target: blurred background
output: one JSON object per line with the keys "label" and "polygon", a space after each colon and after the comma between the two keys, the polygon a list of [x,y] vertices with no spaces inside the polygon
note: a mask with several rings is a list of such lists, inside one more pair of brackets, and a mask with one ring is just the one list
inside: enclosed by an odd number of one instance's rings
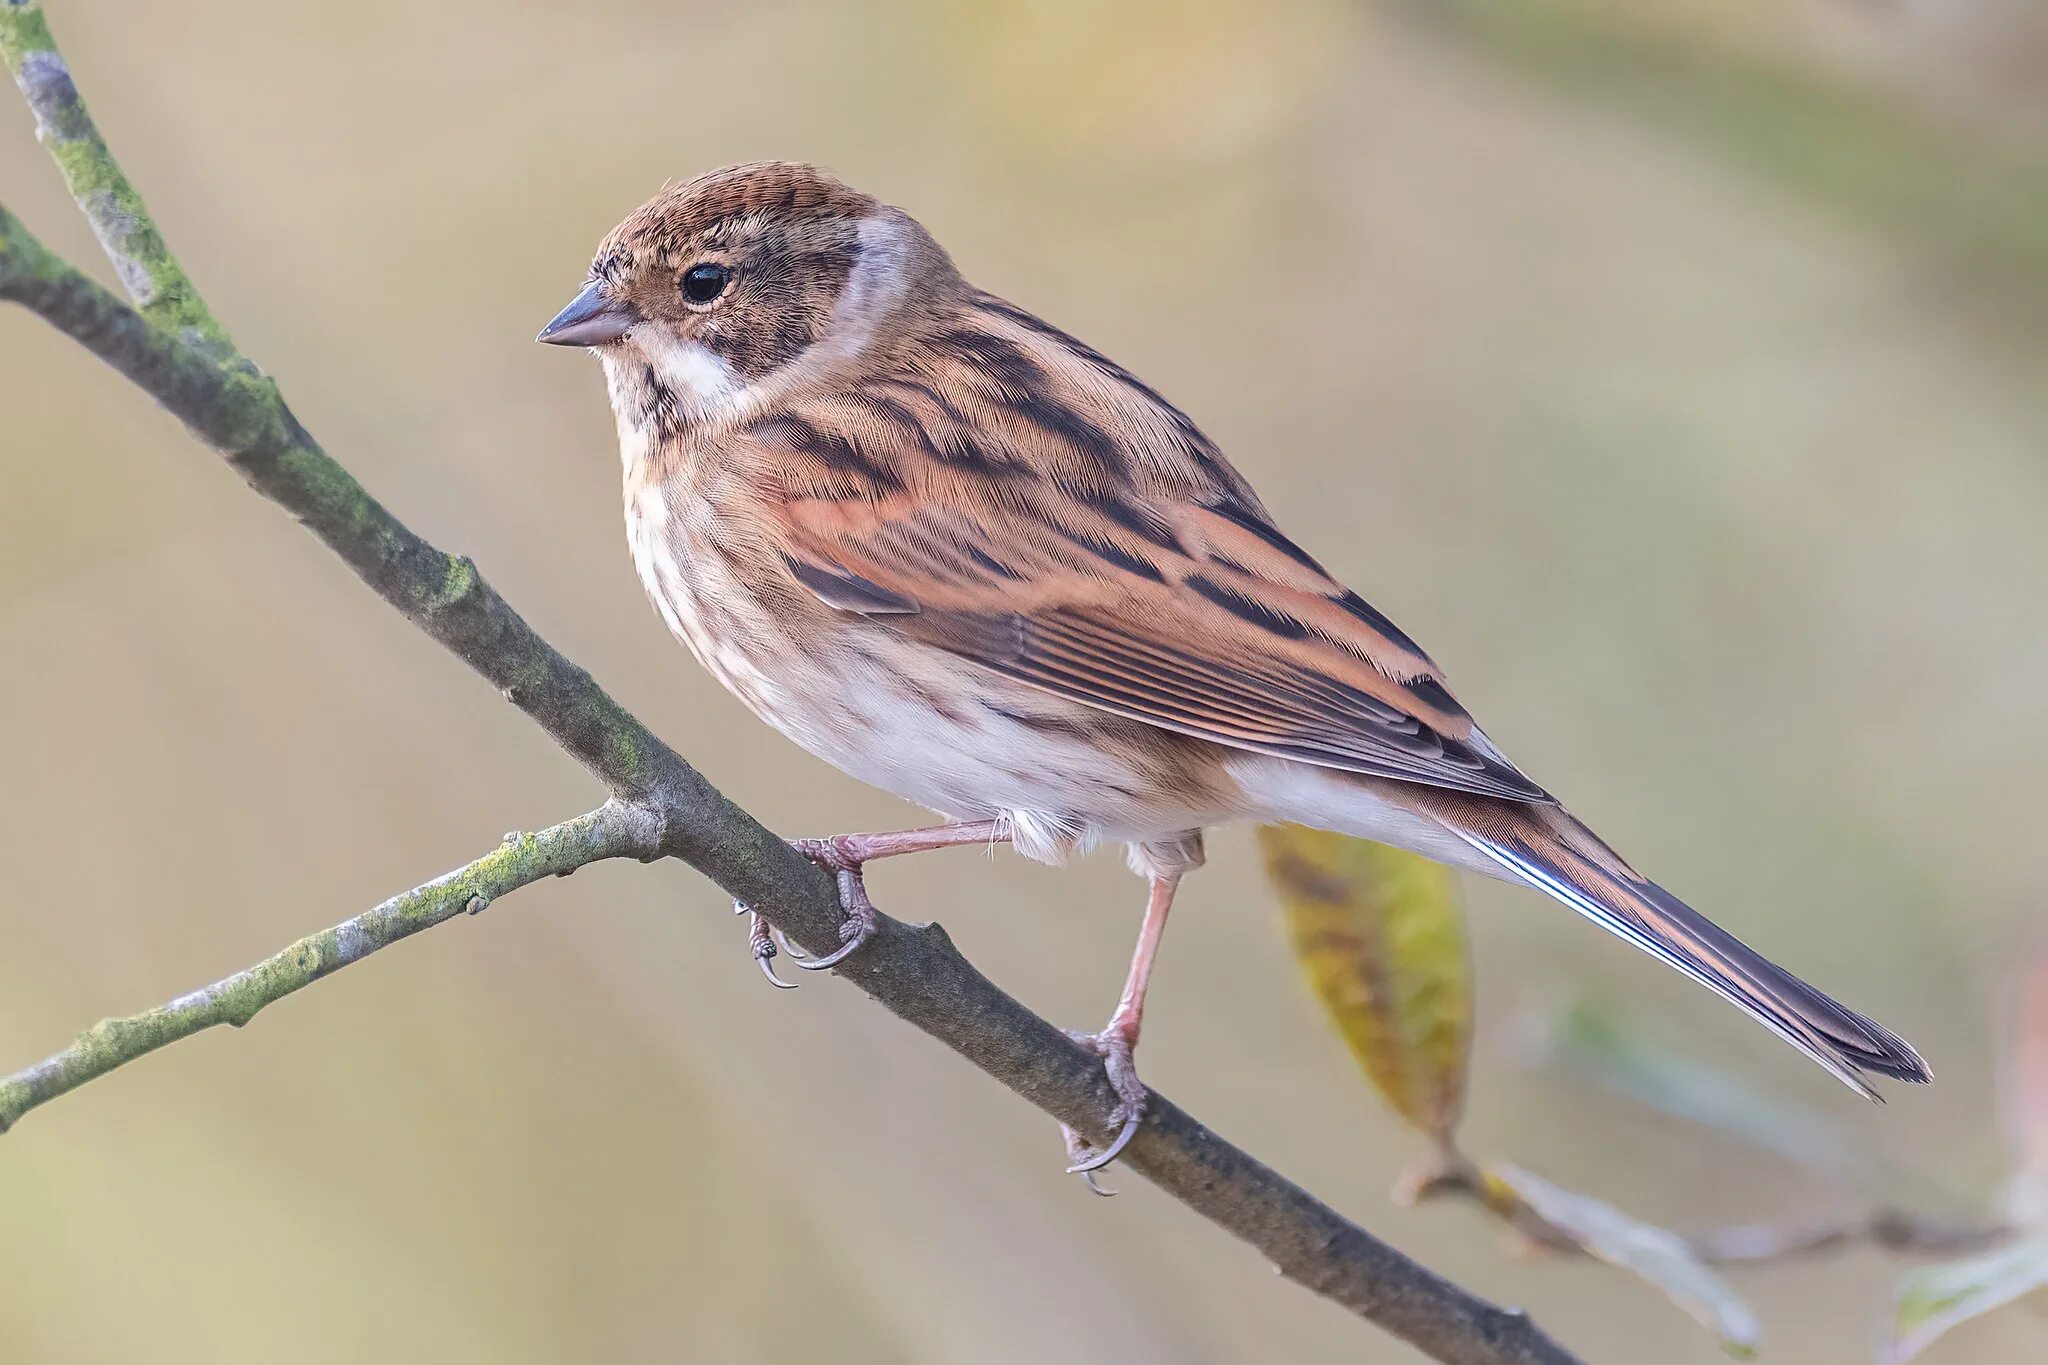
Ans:
{"label": "blurred background", "polygon": [[[971,276],[1109,351],[1189,409],[1264,492],[1284,526],[1428,645],[1495,738],[1638,863],[1787,964],[1915,1040],[1941,1079],[1867,1107],[1733,1011],[1529,892],[1471,887],[1481,1019],[1467,1142],[1672,1226],[1839,1213],[1830,1185],[1525,1061],[1531,1019],[1592,990],[1654,1036],[1808,1106],[1967,1209],[1989,1199],[2006,1166],[1993,1090],[2014,965],[2039,931],[2048,664],[2048,12],[2024,0],[1442,0],[1438,3],[647,3],[288,6],[65,0],[49,15],[101,125],[218,314],[333,452],[418,531],[475,559],[532,621],[746,806],[791,835],[894,826],[917,818],[759,727],[664,635],[623,552],[612,427],[595,364],[529,342],[578,284],[597,238],[666,179],[757,156],[815,159],[926,221]],[[0,1361],[1179,1361],[1412,1359],[1128,1174],[1105,1203],[1064,1175],[1053,1125],[841,984],[767,990],[723,901],[687,868],[626,865],[535,888],[281,1003],[247,1031],[204,1034],[34,1114],[0,1145]],[[126,385],[26,313],[0,310],[0,866],[0,1069],[36,1060],[98,1017],[159,1003],[594,799],[585,774]],[[1714,1361],[1717,1348],[1651,1291],[1588,1262],[1514,1259],[1475,1211],[1387,1200],[1416,1143],[1372,1096],[1301,983],[1245,832],[1226,832],[1183,898],[1147,1023],[1146,1078],[1222,1131],[1440,1271],[1538,1318],[1590,1360]],[[1093,1028],[1115,1000],[1142,894],[1114,855],[1058,871],[963,852],[886,866],[872,881],[885,909],[943,921],[974,962],[1050,1019]],[[1898,1260],[1864,1253],[1734,1273],[1783,1361],[1867,1361]],[[13,96],[0,100],[0,190],[46,242],[105,270]],[[2034,1358],[2043,1320],[2025,1313],[1971,1325],[1928,1355],[1946,1363]]]}

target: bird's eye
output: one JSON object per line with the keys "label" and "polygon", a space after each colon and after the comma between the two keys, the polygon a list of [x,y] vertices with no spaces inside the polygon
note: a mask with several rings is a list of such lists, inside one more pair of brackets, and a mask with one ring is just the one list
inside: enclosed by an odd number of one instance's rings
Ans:
{"label": "bird's eye", "polygon": [[730,278],[730,273],[726,266],[714,263],[702,263],[692,266],[683,273],[680,288],[685,299],[691,303],[700,305],[712,302],[725,290]]}

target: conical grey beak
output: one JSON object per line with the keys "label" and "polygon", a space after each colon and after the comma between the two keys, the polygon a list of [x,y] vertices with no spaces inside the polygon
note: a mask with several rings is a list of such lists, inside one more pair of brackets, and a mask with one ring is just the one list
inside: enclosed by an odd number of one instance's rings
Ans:
{"label": "conical grey beak", "polygon": [[592,281],[538,333],[536,340],[543,343],[568,346],[595,346],[617,341],[641,318],[630,305],[622,301],[615,302],[605,295],[602,281]]}

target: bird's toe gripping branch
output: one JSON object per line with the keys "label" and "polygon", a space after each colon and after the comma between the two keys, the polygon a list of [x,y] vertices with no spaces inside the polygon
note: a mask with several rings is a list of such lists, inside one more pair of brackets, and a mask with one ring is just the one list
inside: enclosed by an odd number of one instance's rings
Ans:
{"label": "bird's toe gripping branch", "polygon": [[1110,1116],[1111,1123],[1121,1124],[1115,1139],[1099,1149],[1069,1126],[1061,1125],[1070,1162],[1067,1173],[1081,1175],[1091,1191],[1101,1196],[1113,1193],[1100,1187],[1093,1175],[1115,1160],[1135,1137],[1145,1113],[1147,1092],[1135,1069],[1133,1031],[1115,1020],[1099,1033],[1069,1031],[1069,1037],[1104,1060],[1104,1069],[1120,1103]]}
{"label": "bird's toe gripping branch", "polygon": [[810,958],[778,933],[763,916],[737,901],[734,912],[749,914],[749,938],[752,955],[769,983],[779,988],[790,989],[795,985],[780,978],[772,963],[778,952],[786,953],[801,969],[814,971],[831,969],[847,959],[870,939],[877,925],[878,911],[866,891],[862,871],[868,855],[862,841],[875,836],[845,835],[823,838],[790,840],[791,846],[835,879],[842,916],[840,927],[841,947],[826,955]]}

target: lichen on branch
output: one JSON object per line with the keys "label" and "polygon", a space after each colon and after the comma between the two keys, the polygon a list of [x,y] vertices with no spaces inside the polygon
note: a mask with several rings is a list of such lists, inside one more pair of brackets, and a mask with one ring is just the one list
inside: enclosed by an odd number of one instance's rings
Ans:
{"label": "lichen on branch", "polygon": [[566,875],[589,863],[614,857],[655,857],[658,830],[645,812],[615,801],[538,833],[508,835],[501,846],[462,867],[390,899],[357,916],[294,943],[253,966],[152,1009],[131,1016],[102,1020],[57,1054],[0,1081],[0,1133],[4,1133],[31,1110],[121,1066],[197,1032],[223,1024],[243,1027],[263,1008],[387,946],[464,913],[478,913],[498,897],[549,876]]}
{"label": "lichen on branch", "polygon": [[39,138],[55,160],[71,192],[113,264],[124,287],[147,319],[208,350],[227,355],[233,346],[151,220],[140,198],[98,132],[38,5],[31,0],[0,0],[0,53],[36,117]]}

